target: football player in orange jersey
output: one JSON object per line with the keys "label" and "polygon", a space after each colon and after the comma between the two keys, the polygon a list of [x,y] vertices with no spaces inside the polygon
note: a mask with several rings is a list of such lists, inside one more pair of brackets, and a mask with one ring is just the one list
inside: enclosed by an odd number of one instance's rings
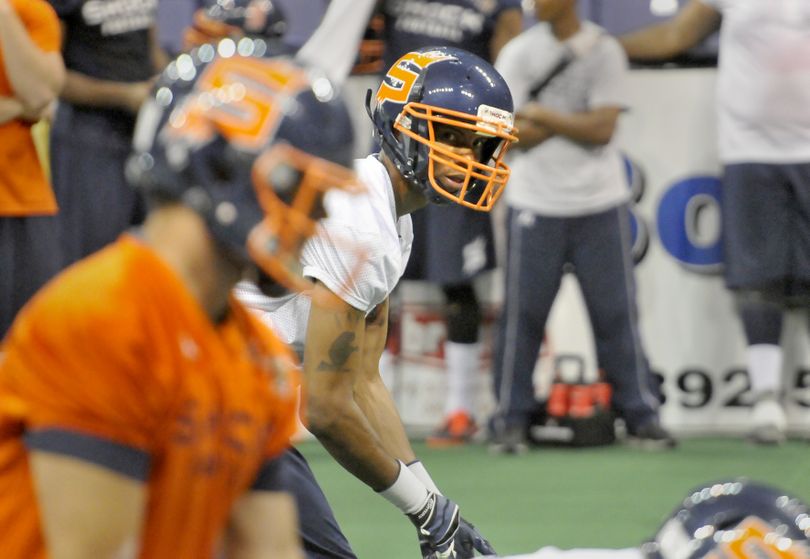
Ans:
{"label": "football player in orange jersey", "polygon": [[294,505],[287,495],[270,491],[275,457],[285,449],[295,428],[297,376],[294,358],[282,343],[230,294],[235,282],[260,267],[278,282],[292,287],[304,285],[287,263],[297,261],[299,248],[323,214],[322,197],[329,188],[352,188],[355,176],[348,170],[353,144],[349,115],[327,78],[288,59],[229,53],[221,56],[203,47],[170,63],[139,118],[128,176],[151,200],[145,225],[67,270],[37,294],[17,318],[4,344],[0,367],[0,557],[7,559],[54,559],[132,557],[155,559],[201,559],[223,552],[227,558],[302,557]]}

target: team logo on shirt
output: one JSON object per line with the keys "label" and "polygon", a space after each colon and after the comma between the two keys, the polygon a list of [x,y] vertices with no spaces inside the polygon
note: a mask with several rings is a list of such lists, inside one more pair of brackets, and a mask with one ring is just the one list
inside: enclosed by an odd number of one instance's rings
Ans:
{"label": "team logo on shirt", "polygon": [[117,35],[147,29],[154,23],[158,0],[87,0],[82,5],[81,14],[87,26],[99,26],[102,35],[107,36]]}

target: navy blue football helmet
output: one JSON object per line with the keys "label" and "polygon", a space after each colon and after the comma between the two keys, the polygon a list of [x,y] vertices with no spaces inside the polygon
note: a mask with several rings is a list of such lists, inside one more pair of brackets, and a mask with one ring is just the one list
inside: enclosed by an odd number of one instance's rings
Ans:
{"label": "navy blue football helmet", "polygon": [[[511,171],[502,159],[511,143],[517,140],[515,135],[513,102],[508,86],[502,77],[488,62],[464,50],[447,47],[427,47],[405,54],[387,72],[377,92],[372,107],[370,91],[367,100],[367,108],[374,125],[375,133],[383,151],[407,181],[421,189],[427,198],[434,203],[454,202],[479,211],[490,211],[502,193]],[[482,146],[475,158],[465,157],[446,144],[437,141],[436,125],[447,125],[474,132],[481,140]],[[459,187],[449,188],[434,176],[434,168],[437,164],[450,167],[462,177]]]}
{"label": "navy blue football helmet", "polygon": [[169,64],[156,85],[153,94],[140,111],[134,136],[134,152],[128,161],[127,174],[131,182],[152,200],[178,201],[196,210],[206,221],[214,238],[231,256],[248,265],[251,259],[275,280],[290,289],[303,290],[312,287],[298,275],[297,264],[300,246],[315,231],[316,219],[323,216],[322,197],[329,188],[358,189],[352,170],[353,130],[346,106],[324,73],[304,67],[287,57],[247,56],[232,53],[218,54],[214,45],[204,45],[190,54],[183,54]]}
{"label": "navy blue football helmet", "polygon": [[286,31],[286,20],[284,12],[271,0],[207,0],[202,8],[195,12],[192,25],[187,28],[184,35],[184,45],[186,50],[226,38],[237,39],[246,36],[267,40],[279,40]]}
{"label": "navy blue football helmet", "polygon": [[650,559],[781,559],[810,559],[810,510],[805,503],[784,491],[762,484],[739,478],[733,480],[721,481],[694,489],[661,527],[653,539],[642,546],[642,552]]}

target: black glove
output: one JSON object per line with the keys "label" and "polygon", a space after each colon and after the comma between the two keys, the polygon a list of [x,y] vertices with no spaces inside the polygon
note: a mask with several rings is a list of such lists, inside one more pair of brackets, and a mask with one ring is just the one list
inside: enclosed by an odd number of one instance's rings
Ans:
{"label": "black glove", "polygon": [[455,537],[455,548],[458,559],[466,559],[475,557],[476,551],[482,555],[498,555],[492,546],[471,523],[470,523],[460,516],[459,527]]}
{"label": "black glove", "polygon": [[455,539],[459,528],[459,509],[457,505],[445,497],[435,493],[429,493],[428,499],[419,511],[407,515],[416,527],[423,559],[442,559],[459,557],[455,549],[456,543]]}

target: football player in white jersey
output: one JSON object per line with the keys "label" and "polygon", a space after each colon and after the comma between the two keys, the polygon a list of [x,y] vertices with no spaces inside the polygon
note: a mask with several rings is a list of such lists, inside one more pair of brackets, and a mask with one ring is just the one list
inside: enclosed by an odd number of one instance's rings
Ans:
{"label": "football player in white jersey", "polygon": [[[495,553],[487,541],[459,515],[458,505],[443,496],[412,449],[389,392],[380,377],[379,363],[386,339],[389,296],[407,264],[412,240],[410,213],[431,203],[457,203],[476,211],[489,211],[502,193],[510,172],[502,159],[510,143],[515,141],[512,97],[504,80],[489,63],[463,50],[437,46],[407,53],[390,68],[371,103],[371,91],[366,102],[382,152],[356,161],[354,167],[365,187],[363,194],[327,197],[324,202],[328,217],[320,223],[318,234],[302,249],[302,273],[333,296],[332,300],[298,294],[272,300],[247,286],[237,292],[244,301],[262,311],[285,341],[302,351],[306,390],[306,419],[310,430],[342,466],[405,513],[415,524],[423,557],[471,557],[476,553]],[[308,492],[315,479],[303,483],[299,477],[294,492]],[[295,468],[299,475],[305,465],[298,456]],[[315,530],[302,518],[302,531]]]}
{"label": "football player in white jersey", "polygon": [[781,379],[783,356],[780,344],[784,308],[810,308],[810,114],[810,2],[798,0],[690,0],[673,19],[619,38],[631,59],[667,59],[691,47],[721,26],[717,90],[719,156],[723,165],[723,221],[726,285],[735,293],[747,343],[747,361],[752,391],[756,399],[751,417],[751,439],[764,444],[780,443],[785,437],[786,417],[780,401],[784,387]]}

